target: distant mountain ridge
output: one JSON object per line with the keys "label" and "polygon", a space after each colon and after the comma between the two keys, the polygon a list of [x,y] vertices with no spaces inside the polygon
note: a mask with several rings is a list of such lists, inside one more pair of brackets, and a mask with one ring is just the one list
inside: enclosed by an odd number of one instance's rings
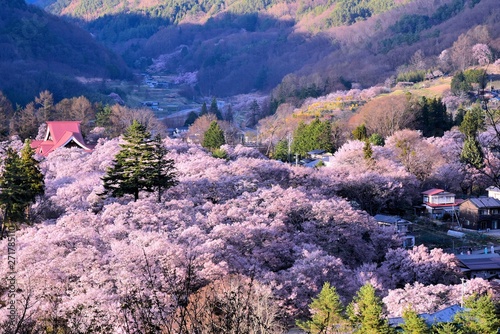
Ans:
{"label": "distant mountain ridge", "polygon": [[85,88],[78,83],[76,76],[90,77],[115,78],[126,77],[129,73],[127,68],[120,58],[95,41],[88,32],[55,16],[46,13],[37,7],[27,4],[23,1],[9,2],[0,13],[0,45],[2,49],[0,56],[0,90],[4,91],[11,100],[21,104],[31,100],[41,91],[47,89],[51,91],[57,100],[85,92]]}
{"label": "distant mountain ridge", "polygon": [[91,20],[104,15],[126,13],[134,13],[138,12],[169,19],[173,23],[180,23],[186,19],[190,22],[202,23],[209,18],[224,12],[235,14],[266,13],[278,17],[284,17],[298,21],[307,16],[324,16],[325,26],[336,26],[344,24],[351,24],[361,19],[365,19],[402,5],[416,1],[414,0],[367,0],[363,1],[341,0],[314,0],[296,1],[274,0],[259,1],[247,0],[210,0],[206,1],[190,0],[173,0],[169,1],[155,0],[29,0],[30,3],[37,5],[54,14],[63,15]]}
{"label": "distant mountain ridge", "polygon": [[409,66],[416,52],[429,67],[433,67],[440,52],[451,47],[462,34],[479,25],[489,32],[487,42],[497,53],[500,37],[500,11],[497,0],[308,0],[296,1],[274,0],[259,1],[241,0],[172,0],[168,1],[150,0],[32,0],[49,11],[77,21],[99,40],[120,53],[129,66],[145,72],[155,59],[155,71],[159,68],[168,73],[196,72],[198,80],[195,93],[206,96],[227,96],[255,90],[269,92],[280,83],[281,95],[295,95],[300,99],[310,96],[314,97],[338,89],[349,88],[354,82],[366,87],[379,83]]}

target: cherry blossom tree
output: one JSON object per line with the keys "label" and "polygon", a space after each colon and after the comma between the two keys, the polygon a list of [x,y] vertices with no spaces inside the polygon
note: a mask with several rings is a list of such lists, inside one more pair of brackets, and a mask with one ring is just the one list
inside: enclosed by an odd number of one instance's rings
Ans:
{"label": "cherry blossom tree", "polygon": [[475,44],[472,48],[472,52],[475,59],[480,66],[484,66],[490,64],[492,58],[492,54],[490,48],[485,44],[477,43],[479,44]]}
{"label": "cherry blossom tree", "polygon": [[395,273],[392,275],[383,275],[389,280],[385,283],[387,288],[401,287],[408,283],[419,282],[423,284],[432,284],[441,283],[448,284],[457,283],[460,273],[457,261],[454,255],[445,253],[443,250],[438,248],[430,250],[426,247],[421,245],[409,250],[399,249],[393,249],[388,251],[386,255],[386,260],[382,263],[381,270]]}
{"label": "cherry blossom tree", "polygon": [[[404,300],[432,299],[435,291],[416,284],[453,283],[456,271],[453,257],[438,250],[417,249],[409,251],[397,249],[401,241],[395,234],[381,228],[366,211],[395,210],[418,194],[420,183],[395,156],[392,148],[373,145],[373,163],[368,164],[363,157],[363,142],[350,141],[335,154],[333,166],[316,170],[293,166],[264,158],[256,149],[226,146],[229,160],[216,159],[200,146],[177,139],[164,139],[162,143],[177,168],[178,185],[167,190],[158,204],[156,194],[144,194],[136,202],[120,198],[102,198],[97,195],[103,191],[101,178],[113,163],[113,157],[121,150],[119,138],[108,140],[100,139],[91,154],[72,148],[62,148],[41,161],[40,168],[45,177],[45,200],[33,204],[40,223],[16,231],[17,283],[18,316],[19,328],[42,332],[54,327],[61,331],[111,333],[157,331],[207,330],[213,326],[226,326],[227,332],[237,328],[251,332],[280,333],[283,325],[308,316],[308,305],[327,281],[334,287],[345,306],[363,285],[370,283],[380,295],[387,295],[391,311],[398,308],[396,297]],[[425,140],[425,144],[435,146],[447,165],[457,163],[457,150],[449,145],[462,140],[452,132],[440,139]],[[0,298],[6,300],[8,264],[6,252],[0,252]],[[243,319],[240,327],[222,323],[225,316],[233,325],[242,319],[242,313],[251,314],[253,319]],[[7,309],[0,306],[0,323],[7,319]],[[6,144],[1,144],[0,154],[5,155]],[[0,242],[0,249],[7,249],[6,240]],[[359,195],[364,188],[370,190],[363,196]]]}
{"label": "cherry blossom tree", "polygon": [[467,298],[475,294],[480,295],[487,293],[492,288],[490,283],[484,279],[477,278],[466,281],[465,283],[452,285],[437,284],[425,285],[421,283],[406,284],[403,288],[389,290],[387,296],[382,299],[387,307],[388,312],[390,316],[395,317],[401,316],[406,307],[410,305],[418,313],[433,313],[443,308],[456,304],[460,304],[463,302],[462,297]]}

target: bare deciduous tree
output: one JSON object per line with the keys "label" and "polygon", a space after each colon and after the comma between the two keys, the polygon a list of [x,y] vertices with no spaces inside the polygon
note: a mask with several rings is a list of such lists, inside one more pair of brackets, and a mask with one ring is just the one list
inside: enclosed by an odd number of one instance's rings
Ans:
{"label": "bare deciduous tree", "polygon": [[407,97],[404,95],[396,95],[377,98],[370,101],[362,107],[360,109],[360,113],[370,134],[377,133],[385,138],[392,135],[397,131],[410,127],[415,122],[415,116],[409,107],[409,103]]}

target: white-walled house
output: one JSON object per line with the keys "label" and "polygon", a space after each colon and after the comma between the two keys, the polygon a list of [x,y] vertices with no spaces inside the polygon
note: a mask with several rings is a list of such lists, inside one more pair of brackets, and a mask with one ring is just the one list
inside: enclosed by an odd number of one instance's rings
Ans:
{"label": "white-walled house", "polygon": [[442,189],[433,188],[426,191],[422,192],[423,198],[423,204],[424,210],[430,217],[435,218],[442,218],[445,213],[452,215],[458,212],[460,204],[465,201],[461,199],[456,199],[455,194],[446,191]]}
{"label": "white-walled house", "polygon": [[488,197],[495,198],[500,200],[500,190],[499,188],[494,186],[491,186],[486,189],[488,192]]}

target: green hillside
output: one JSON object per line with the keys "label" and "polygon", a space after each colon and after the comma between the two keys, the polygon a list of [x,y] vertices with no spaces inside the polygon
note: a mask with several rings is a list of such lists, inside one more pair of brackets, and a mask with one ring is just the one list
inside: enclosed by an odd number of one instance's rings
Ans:
{"label": "green hillside", "polygon": [[414,0],[399,1],[395,0],[342,0],[304,1],[297,2],[281,0],[213,0],[200,1],[196,0],[133,0],[30,0],[29,2],[44,8],[53,13],[83,18],[87,20],[110,14],[114,14],[126,12],[140,12],[169,19],[173,23],[179,23],[188,16],[197,17],[204,14],[210,16],[223,12],[229,12],[235,14],[247,14],[262,11],[271,11],[277,7],[285,7],[287,11],[293,13],[294,19],[298,21],[302,17],[312,14],[317,16],[329,10],[324,21],[330,26],[337,26],[354,23],[358,21],[386,11]]}
{"label": "green hillside", "polygon": [[[198,81],[193,93],[204,96],[230,96],[256,90],[268,93],[274,89],[273,98],[277,103],[290,100],[318,96],[339,89],[350,88],[354,82],[369,87],[413,68],[417,53],[425,70],[441,68],[438,58],[442,51],[450,49],[459,38],[475,27],[482,29],[483,37],[472,36],[467,42],[487,43],[495,53],[499,48],[500,29],[498,0],[405,0],[313,0],[292,1],[270,0],[266,1],[248,0],[169,1],[151,0],[128,1],[108,0],[60,0],[53,2],[40,0],[35,3],[78,23],[93,34],[100,41],[120,54],[129,66],[137,70],[172,75],[188,72],[197,72]],[[448,74],[458,69],[456,61],[446,68]],[[150,67],[159,62],[162,66]]]}

